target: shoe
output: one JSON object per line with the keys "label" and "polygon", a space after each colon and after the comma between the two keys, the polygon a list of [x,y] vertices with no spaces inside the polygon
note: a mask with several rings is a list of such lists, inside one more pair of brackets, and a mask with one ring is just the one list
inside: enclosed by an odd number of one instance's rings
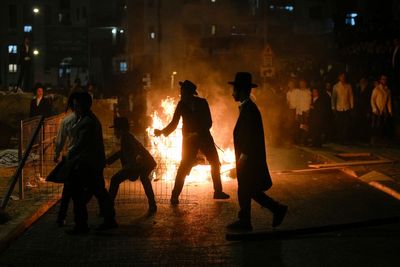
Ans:
{"label": "shoe", "polygon": [[214,194],[213,198],[216,199],[229,199],[230,197],[230,196],[222,191],[218,192],[214,192]]}
{"label": "shoe", "polygon": [[252,225],[251,225],[250,221],[238,220],[232,223],[227,225],[227,229],[235,231],[252,231],[253,229]]}
{"label": "shoe", "polygon": [[90,229],[91,228],[85,227],[76,227],[76,226],[71,229],[65,231],[66,234],[75,236],[78,235],[84,235],[89,233]]}
{"label": "shoe", "polygon": [[113,220],[109,222],[104,222],[95,229],[98,231],[105,231],[116,228],[118,227],[118,223],[114,220]]}
{"label": "shoe", "polygon": [[171,205],[178,205],[179,203],[179,197],[171,196],[171,197],[170,201]]}
{"label": "shoe", "polygon": [[280,206],[277,211],[273,213],[273,218],[272,227],[276,227],[280,225],[282,222],[287,212],[288,208],[288,206],[284,205],[280,205]]}

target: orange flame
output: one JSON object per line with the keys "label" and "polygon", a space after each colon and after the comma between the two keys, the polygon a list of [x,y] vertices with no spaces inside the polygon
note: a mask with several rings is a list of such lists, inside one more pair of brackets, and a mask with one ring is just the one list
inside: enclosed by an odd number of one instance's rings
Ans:
{"label": "orange flame", "polygon": [[[160,102],[162,110],[160,114],[155,110],[151,116],[154,124],[146,129],[150,142],[150,152],[158,161],[158,171],[153,173],[153,179],[160,180],[173,181],[181,159],[182,145],[182,120],[180,121],[176,130],[167,137],[162,135],[158,137],[154,137],[154,129],[162,129],[171,121],[177,104],[174,98],[168,97]],[[229,171],[235,167],[235,158],[233,149],[228,148],[223,150],[225,151],[218,150],[219,156],[221,163],[221,177],[222,181],[229,179]],[[186,178],[186,183],[195,182],[205,182],[210,180],[210,165],[195,165],[192,169],[190,174]]]}

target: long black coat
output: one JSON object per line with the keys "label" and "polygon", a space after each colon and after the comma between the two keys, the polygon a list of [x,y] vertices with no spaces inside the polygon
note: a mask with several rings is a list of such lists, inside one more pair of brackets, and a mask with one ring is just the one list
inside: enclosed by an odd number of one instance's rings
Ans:
{"label": "long black coat", "polygon": [[30,103],[30,108],[29,117],[33,117],[35,116],[42,115],[45,117],[47,117],[51,115],[51,105],[49,101],[49,100],[43,97],[39,103],[39,105],[36,104],[36,98],[32,99]]}
{"label": "long black coat", "polygon": [[105,152],[103,140],[102,127],[100,122],[93,112],[88,112],[90,113],[80,119],[78,123],[74,127],[75,137],[73,138],[74,142],[71,146],[72,146],[68,152],[68,160],[75,160],[80,163],[83,163],[90,166],[95,170],[99,171],[103,171],[105,164]]}
{"label": "long black coat", "polygon": [[237,163],[242,153],[248,156],[247,160],[245,165],[240,167],[237,164],[237,177],[239,190],[244,190],[250,192],[266,191],[272,186],[272,182],[267,165],[263,127],[261,115],[255,103],[249,100],[242,105],[239,117],[234,129],[234,142],[236,161]]}

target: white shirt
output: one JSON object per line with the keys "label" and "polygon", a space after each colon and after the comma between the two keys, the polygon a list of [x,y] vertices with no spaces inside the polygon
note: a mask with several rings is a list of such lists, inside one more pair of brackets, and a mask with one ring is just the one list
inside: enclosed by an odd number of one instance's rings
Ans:
{"label": "white shirt", "polygon": [[380,115],[385,113],[386,112],[392,115],[391,93],[388,87],[381,84],[378,85],[378,86],[374,88],[371,97],[371,102],[372,112],[377,115]]}
{"label": "white shirt", "polygon": [[332,110],[342,111],[346,111],[352,109],[354,104],[353,99],[353,94],[351,84],[339,82],[334,85],[331,100]]}
{"label": "white shirt", "polygon": [[39,106],[40,102],[42,99],[42,97],[38,98],[36,98],[36,105]]}
{"label": "white shirt", "polygon": [[68,150],[69,150],[74,142],[72,140],[75,135],[74,134],[74,126],[77,122],[77,118],[75,113],[73,112],[72,112],[66,116],[62,121],[60,125],[60,127],[55,140],[55,146],[54,153],[57,158],[60,154],[63,148],[66,141],[68,140],[67,147],[68,145]]}
{"label": "white shirt", "polygon": [[296,110],[296,114],[299,115],[310,110],[312,97],[311,95],[311,91],[309,89],[303,88],[305,89],[293,89],[287,92],[287,100],[289,107],[289,108],[294,109]]}

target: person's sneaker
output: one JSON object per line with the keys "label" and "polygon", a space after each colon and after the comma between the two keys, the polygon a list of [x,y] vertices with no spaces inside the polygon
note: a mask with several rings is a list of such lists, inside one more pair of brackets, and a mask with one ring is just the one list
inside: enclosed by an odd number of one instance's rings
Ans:
{"label": "person's sneaker", "polygon": [[218,192],[214,192],[214,194],[213,198],[216,199],[229,199],[230,197],[230,196],[222,191]]}
{"label": "person's sneaker", "polygon": [[280,206],[277,211],[273,213],[273,216],[272,227],[276,227],[280,225],[282,222],[287,212],[288,208],[288,206],[284,205],[280,205]]}
{"label": "person's sneaker", "polygon": [[85,227],[76,227],[76,226],[72,228],[65,231],[66,234],[71,235],[84,235],[89,233],[90,229],[91,228]]}
{"label": "person's sneaker", "polygon": [[106,231],[111,229],[116,228],[118,227],[118,223],[114,220],[109,222],[104,222],[95,229],[98,231]]}
{"label": "person's sneaker", "polygon": [[171,196],[171,197],[170,201],[171,205],[178,205],[179,203],[179,197]]}
{"label": "person's sneaker", "polygon": [[251,225],[250,221],[238,220],[232,223],[227,225],[227,229],[234,231],[252,231],[253,229],[252,225]]}

